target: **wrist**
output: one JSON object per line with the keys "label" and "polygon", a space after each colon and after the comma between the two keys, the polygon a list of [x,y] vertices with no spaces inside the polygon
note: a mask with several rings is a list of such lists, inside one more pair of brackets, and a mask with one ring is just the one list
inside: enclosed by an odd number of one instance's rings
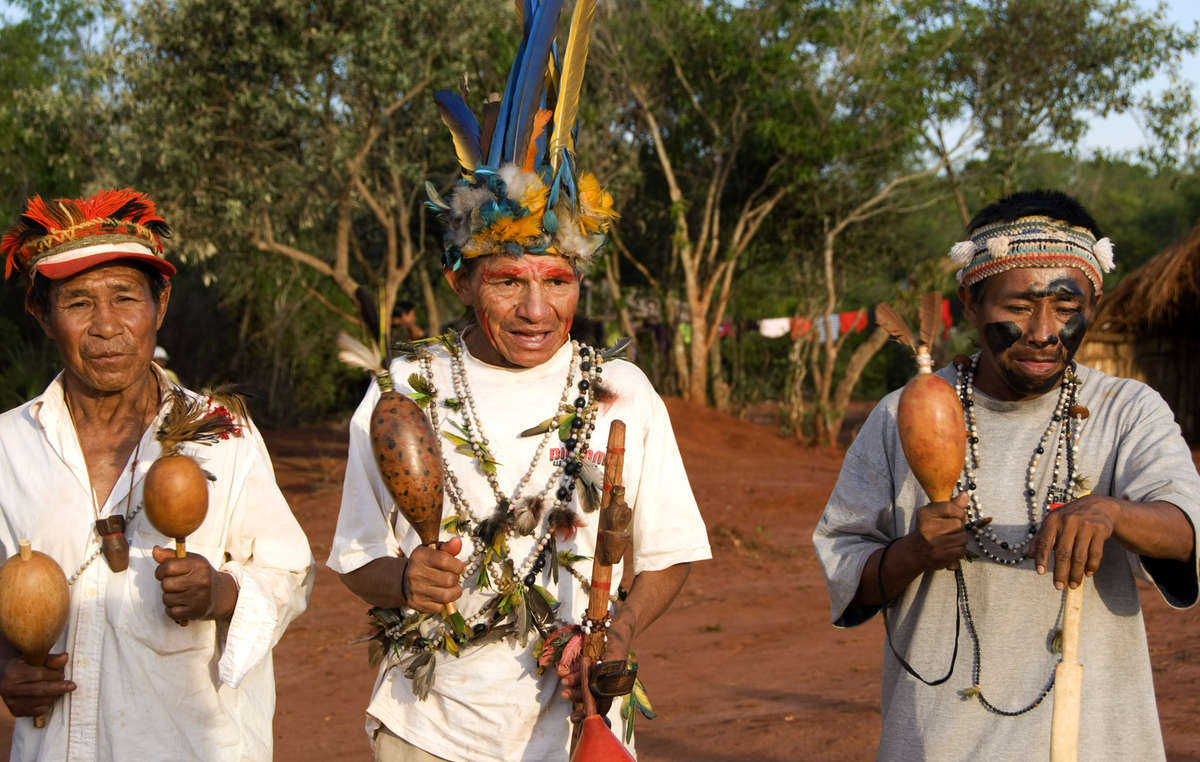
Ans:
{"label": "wrist", "polygon": [[237,604],[239,593],[239,587],[234,577],[226,572],[217,571],[214,575],[211,587],[210,607],[204,618],[216,620],[227,620],[231,619]]}
{"label": "wrist", "polygon": [[410,608],[411,592],[408,575],[409,561],[407,557],[399,557],[400,565],[398,576],[400,581],[399,588],[399,607],[406,608]]}

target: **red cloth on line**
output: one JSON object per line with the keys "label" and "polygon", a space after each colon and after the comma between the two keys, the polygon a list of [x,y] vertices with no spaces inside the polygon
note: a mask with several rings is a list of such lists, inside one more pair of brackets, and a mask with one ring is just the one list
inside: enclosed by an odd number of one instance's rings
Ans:
{"label": "red cloth on line", "polygon": [[839,313],[838,317],[840,324],[840,329],[842,333],[854,332],[857,333],[864,331],[868,323],[868,318],[867,311],[865,309]]}

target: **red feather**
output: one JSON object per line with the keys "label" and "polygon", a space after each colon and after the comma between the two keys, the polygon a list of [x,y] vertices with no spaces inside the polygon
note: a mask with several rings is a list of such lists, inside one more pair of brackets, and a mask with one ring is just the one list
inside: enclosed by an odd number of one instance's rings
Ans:
{"label": "red feather", "polygon": [[79,199],[55,199],[48,204],[38,194],[28,200],[25,210],[0,240],[0,256],[6,256],[5,277],[10,277],[14,271],[24,268],[38,251],[39,245],[48,236],[54,236],[44,249],[96,235],[119,232],[140,237],[158,253],[162,252],[162,238],[170,237],[170,227],[157,213],[153,202],[145,194],[128,188],[101,191],[92,196]]}

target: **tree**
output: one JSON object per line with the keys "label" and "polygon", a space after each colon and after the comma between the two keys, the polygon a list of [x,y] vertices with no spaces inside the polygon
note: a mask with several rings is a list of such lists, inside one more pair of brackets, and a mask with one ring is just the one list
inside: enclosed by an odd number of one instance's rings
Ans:
{"label": "tree", "polygon": [[[144,0],[129,19],[134,45],[124,73],[129,86],[131,131],[145,148],[143,173],[166,184],[165,199],[176,212],[189,254],[201,260],[217,246],[236,247],[241,240],[273,258],[294,262],[334,284],[345,298],[340,304],[312,288],[311,295],[348,322],[359,321],[354,305],[361,287],[377,300],[380,314],[389,315],[404,279],[428,256],[422,203],[426,178],[449,178],[454,159],[449,136],[441,129],[432,102],[432,90],[472,78],[499,87],[497,43],[478,30],[496,29],[494,14],[478,4],[404,0],[299,4],[283,0],[257,0],[236,4]],[[426,280],[431,312],[437,312]]]}
{"label": "tree", "polygon": [[796,50],[797,65],[772,93],[772,117],[764,127],[778,142],[805,148],[800,164],[790,167],[797,188],[787,207],[797,231],[793,271],[801,275],[798,288],[820,290],[799,301],[796,317],[820,323],[821,329],[796,337],[790,354],[789,417],[797,431],[806,410],[804,380],[811,380],[815,441],[834,445],[851,393],[869,360],[887,341],[886,333],[878,329],[856,348],[843,369],[838,358],[849,342],[849,334],[832,331],[846,272],[893,273],[930,252],[896,252],[898,261],[885,262],[878,248],[857,252],[851,241],[869,242],[887,252],[885,236],[872,235],[900,215],[911,214],[931,203],[927,182],[942,166],[922,156],[919,127],[932,105],[923,97],[933,76],[933,66],[958,34],[941,13],[942,2],[918,0],[871,1],[847,0],[827,3],[781,3],[780,35]]}
{"label": "tree", "polygon": [[1169,88],[1161,98],[1135,95],[1139,86],[1165,70],[1174,77],[1182,55],[1197,50],[1197,31],[1185,31],[1168,20],[1164,1],[1153,11],[1143,11],[1131,0],[978,0],[953,4],[948,13],[963,33],[938,61],[938,78],[930,83],[930,95],[937,103],[923,129],[927,146],[944,160],[947,179],[955,194],[964,226],[969,219],[965,190],[954,166],[946,136],[956,132],[955,123],[968,125],[960,134],[972,155],[984,156],[987,164],[985,196],[996,197],[1013,192],[1017,168],[1033,154],[1051,147],[1072,150],[1086,131],[1089,119],[1129,111],[1141,112],[1158,139],[1155,156],[1162,163],[1196,132],[1189,97],[1178,87]]}
{"label": "tree", "polygon": [[[668,0],[635,0],[612,4],[597,33],[596,61],[610,100],[619,105],[615,130],[641,145],[643,170],[656,176],[644,188],[655,198],[630,199],[625,208],[636,205],[643,240],[641,252],[665,251],[657,279],[679,355],[687,342],[687,356],[676,363],[683,397],[707,403],[710,357],[731,291],[736,264],[787,190],[776,176],[786,157],[757,140],[756,125],[762,117],[762,93],[772,85],[772,71],[786,60],[786,52],[771,43],[770,16],[758,3],[709,2]],[[670,305],[679,298],[686,309],[686,321],[678,321]],[[684,342],[684,324],[691,340]]]}

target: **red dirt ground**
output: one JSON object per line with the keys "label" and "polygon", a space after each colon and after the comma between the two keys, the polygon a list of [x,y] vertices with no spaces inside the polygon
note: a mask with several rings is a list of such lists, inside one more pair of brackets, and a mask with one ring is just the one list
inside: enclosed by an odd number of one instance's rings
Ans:
{"label": "red dirt ground", "polygon": [[[872,759],[879,728],[878,681],[883,640],[878,620],[853,630],[836,630],[828,623],[828,601],[811,546],[811,534],[841,464],[835,453],[803,448],[763,427],[671,399],[668,404],[692,483],[709,529],[715,559],[697,565],[674,607],[637,644],[643,675],[660,716],[639,724],[638,743],[642,762],[685,760],[705,762]],[[370,759],[362,727],[363,711],[374,677],[363,646],[347,643],[364,629],[365,609],[323,565],[334,529],[345,455],[344,427],[272,432],[268,437],[278,478],[310,540],[320,568],[309,611],[293,624],[275,651],[278,697],[275,725],[276,759],[304,762]],[[1142,590],[1163,731],[1169,760],[1200,762],[1200,697],[1192,687],[1200,682],[1200,606],[1188,612],[1171,612],[1150,589]],[[0,722],[0,744],[6,743],[12,720]]]}

